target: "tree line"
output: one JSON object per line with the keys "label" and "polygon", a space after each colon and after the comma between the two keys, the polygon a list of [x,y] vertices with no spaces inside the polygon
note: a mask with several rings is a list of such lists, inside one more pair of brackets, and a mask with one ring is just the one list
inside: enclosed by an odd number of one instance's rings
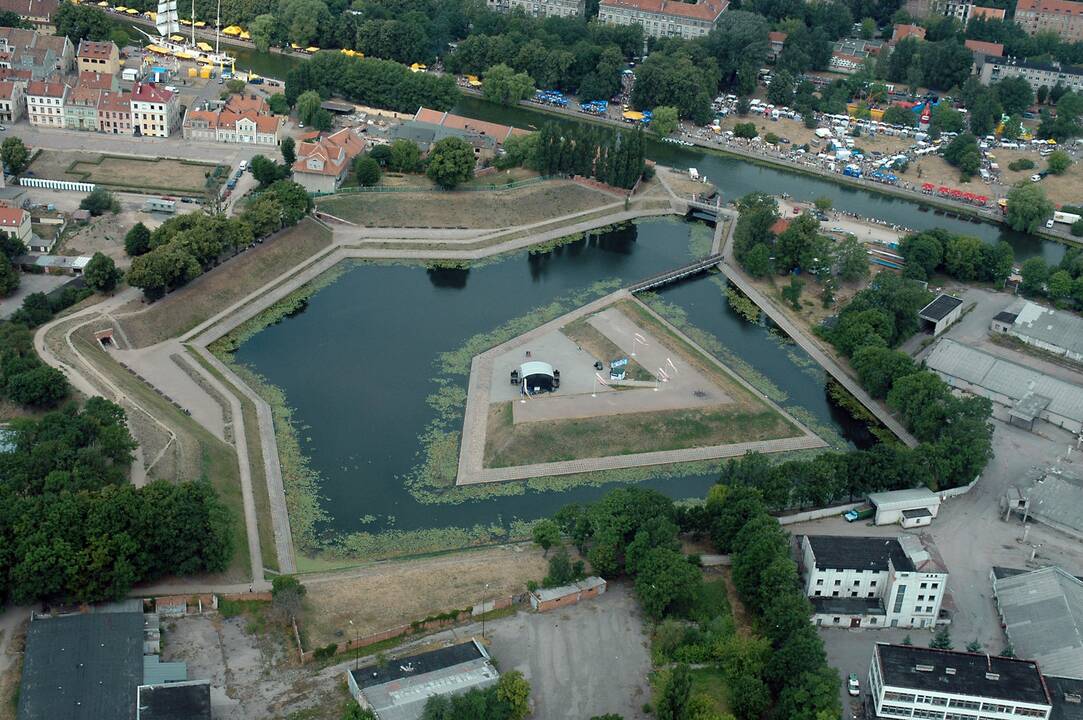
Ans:
{"label": "tree line", "polygon": [[[1076,247],[1070,247],[1058,264],[1050,265],[1041,256],[1030,258],[1023,263],[1020,270],[1021,275],[1020,292],[1030,297],[1048,299],[1059,309],[1073,310],[1077,312],[1083,311],[1083,251]],[[1072,208],[1071,211],[1076,212],[1081,208]]]}
{"label": "tree line", "polygon": [[1003,240],[990,245],[975,237],[952,233],[942,228],[908,235],[900,241],[898,251],[906,261],[904,276],[918,280],[927,280],[937,273],[942,273],[964,281],[990,282],[997,287],[1003,287],[1014,267],[1014,252],[1010,244]]}
{"label": "tree line", "polygon": [[312,208],[312,200],[302,186],[286,180],[274,183],[249,203],[239,217],[232,218],[195,212],[173,217],[150,233],[139,223],[126,236],[125,246],[133,260],[127,277],[129,285],[142,289],[146,298],[154,300],[194,279],[218,263],[227,251],[235,254],[258,238],[264,237],[283,228],[297,224]]}
{"label": "tree line", "polygon": [[504,143],[505,155],[497,160],[496,165],[501,168],[523,165],[546,175],[581,175],[615,187],[631,189],[647,170],[646,166],[643,131],[639,129],[630,132],[581,122],[564,128],[551,122],[544,125],[539,131],[526,136],[513,136]]}
{"label": "tree line", "polygon": [[326,52],[315,55],[309,62],[296,64],[286,75],[285,95],[290,106],[294,105],[301,94],[314,89],[324,99],[334,96],[376,107],[412,114],[421,106],[443,111],[450,110],[458,101],[460,94],[454,78],[450,76],[411,72],[409,68],[393,61],[365,58],[349,57],[339,52]]}
{"label": "tree line", "polygon": [[232,519],[207,481],[173,484],[158,480],[138,489],[126,482],[135,444],[127,430],[122,408],[101,398],[90,398],[80,411],[73,403],[37,419],[17,419],[11,424],[13,451],[0,453],[0,598],[22,603],[43,600],[94,602],[123,598],[135,584],[164,576],[224,571],[232,552]]}

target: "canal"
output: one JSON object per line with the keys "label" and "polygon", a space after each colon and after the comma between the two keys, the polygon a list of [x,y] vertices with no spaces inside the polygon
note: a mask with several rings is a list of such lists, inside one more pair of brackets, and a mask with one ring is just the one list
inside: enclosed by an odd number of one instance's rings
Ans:
{"label": "canal", "polygon": [[[236,359],[282,390],[292,411],[301,451],[317,474],[327,518],[319,527],[328,534],[405,532],[416,543],[416,534],[450,532],[450,528],[501,525],[551,514],[565,504],[596,499],[615,483],[561,489],[513,484],[519,494],[481,498],[426,487],[410,492],[427,458],[426,429],[444,416],[446,432],[459,432],[463,407],[440,408],[439,397],[449,387],[465,389],[469,353],[452,368],[446,355],[479,338],[492,345],[494,327],[513,327],[512,336],[538,323],[542,309],[560,302],[562,312],[664,268],[681,265],[692,257],[692,233],[709,242],[709,229],[673,219],[643,221],[539,253],[522,252],[468,269],[428,270],[422,266],[357,264],[312,297],[304,311],[256,334],[238,349]],[[825,391],[825,373],[798,347],[765,326],[748,323],[730,309],[717,276],[700,276],[663,289],[659,299],[685,315],[688,322],[713,337],[709,344],[721,349],[720,356],[840,447],[868,446],[868,431],[831,403]],[[701,497],[717,476],[717,464],[689,474],[634,470],[608,479],[635,479],[676,498]]]}

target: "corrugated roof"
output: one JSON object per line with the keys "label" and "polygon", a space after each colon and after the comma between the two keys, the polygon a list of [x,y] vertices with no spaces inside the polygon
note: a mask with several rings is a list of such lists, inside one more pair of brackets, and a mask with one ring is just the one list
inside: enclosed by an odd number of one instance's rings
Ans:
{"label": "corrugated roof", "polygon": [[940,500],[938,496],[926,487],[873,493],[868,496],[869,501],[880,509],[911,509],[919,507],[940,506]]}
{"label": "corrugated roof", "polygon": [[1064,677],[1083,678],[1083,582],[1058,567],[1048,567],[1035,571],[998,579],[994,583],[997,601],[1007,634],[1017,656],[1035,659],[1044,672]]}
{"label": "corrugated roof", "polygon": [[1043,472],[1030,487],[1023,490],[1023,495],[1029,499],[1029,515],[1040,521],[1047,521],[1073,529],[1078,533],[1083,533],[1083,481],[1074,475],[1057,468],[1052,468],[1047,472]]}
{"label": "corrugated roof", "polygon": [[542,602],[561,598],[584,590],[588,590],[606,585],[606,581],[600,577],[592,576],[568,585],[551,588],[540,588],[533,593]]}
{"label": "corrugated roof", "polygon": [[158,655],[145,655],[143,659],[143,685],[155,685],[174,682],[182,682],[187,680],[187,667],[185,662],[161,662]]}
{"label": "corrugated roof", "polygon": [[1083,318],[1066,311],[1055,310],[1030,302],[1025,302],[1013,324],[1012,333],[1016,334],[1076,353],[1083,353]]}
{"label": "corrugated roof", "polygon": [[948,339],[942,339],[934,348],[925,361],[929,368],[946,375],[963,380],[1009,398],[1016,403],[1031,391],[1050,399],[1049,412],[1083,423],[1083,387],[1071,384],[1029,368],[1004,360]]}

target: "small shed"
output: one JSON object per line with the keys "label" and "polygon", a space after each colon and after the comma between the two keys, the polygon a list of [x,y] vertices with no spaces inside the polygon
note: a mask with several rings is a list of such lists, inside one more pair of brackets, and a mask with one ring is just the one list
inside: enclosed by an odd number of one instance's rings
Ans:
{"label": "small shed", "polygon": [[138,69],[134,68],[124,68],[121,73],[122,79],[126,82],[136,82],[139,78],[139,73]]}
{"label": "small shed", "polygon": [[934,337],[939,335],[961,316],[963,300],[946,294],[940,294],[931,302],[919,311],[919,318],[925,322],[927,327],[931,327]]}
{"label": "small shed", "polygon": [[[906,527],[915,527],[929,524],[938,513],[941,500],[938,495],[927,488],[920,488],[883,492],[870,494],[868,499],[875,508],[875,525],[883,525],[901,523]],[[905,513],[911,513],[908,518]]]}
{"label": "small shed", "polygon": [[541,588],[529,594],[532,608],[539,613],[571,605],[577,604],[580,600],[593,598],[605,593],[607,586],[606,581],[600,577],[592,576],[568,585],[552,588]]}
{"label": "small shed", "polygon": [[172,214],[176,212],[176,200],[168,200],[161,198],[149,198],[144,202],[143,211],[148,212],[159,212]]}

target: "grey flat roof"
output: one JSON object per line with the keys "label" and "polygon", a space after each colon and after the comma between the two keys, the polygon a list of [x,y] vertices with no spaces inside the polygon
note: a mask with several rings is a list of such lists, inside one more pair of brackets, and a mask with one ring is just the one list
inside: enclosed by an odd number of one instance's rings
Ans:
{"label": "grey flat roof", "polygon": [[17,716],[19,720],[134,720],[137,688],[142,679],[144,619],[142,613],[95,613],[36,619],[29,624]]}
{"label": "grey flat roof", "polygon": [[1045,675],[1044,678],[1053,703],[1053,709],[1048,720],[1083,720],[1083,704],[1080,697],[1083,693],[1083,681],[1076,679]]}
{"label": "grey flat roof", "polygon": [[161,685],[145,685],[138,688],[138,720],[212,720],[209,680],[195,680],[197,681],[178,682]]}
{"label": "grey flat roof", "polygon": [[547,601],[561,598],[581,590],[587,590],[604,585],[606,581],[600,577],[592,576],[577,582],[562,586],[551,588],[540,588],[534,592],[535,597],[540,601]]}
{"label": "grey flat roof", "polygon": [[499,674],[489,660],[488,656],[474,640],[468,642],[420,654],[392,660],[383,668],[373,665],[351,672],[366,699],[381,720],[419,720],[428,698],[434,695],[458,694],[476,688],[482,688],[497,682]]}
{"label": "grey flat roof", "polygon": [[1083,582],[1057,567],[1048,567],[1030,572],[997,579],[994,583],[997,602],[1007,634],[1017,655],[1038,661],[1043,670],[1055,675],[1083,679]]}
{"label": "grey flat roof", "polygon": [[822,568],[887,571],[889,558],[896,570],[908,572],[916,570],[897,539],[889,537],[859,537],[816,535],[808,535],[808,539],[812,549],[817,567]]}
{"label": "grey flat roof", "polygon": [[962,300],[946,294],[941,294],[919,311],[919,317],[935,322],[939,321],[946,317],[963,303]]}
{"label": "grey flat roof", "polygon": [[1026,301],[1012,325],[1012,332],[1016,334],[1076,353],[1083,353],[1083,318],[1064,310],[1056,310]]}
{"label": "grey flat roof", "polygon": [[1037,418],[1051,403],[1052,399],[1036,393],[1032,391],[1028,391],[1024,396],[1017,401],[1011,410],[1011,415],[1030,420]]}
{"label": "grey flat roof", "polygon": [[880,510],[912,509],[920,507],[940,506],[940,497],[925,487],[909,489],[871,493],[868,497],[869,501]]}
{"label": "grey flat roof", "polygon": [[936,371],[981,387],[1017,402],[1030,392],[1049,398],[1048,412],[1083,423],[1083,388],[948,339],[941,339],[925,360],[927,367]]}
{"label": "grey flat roof", "polygon": [[1062,471],[1056,472],[1052,471],[1044,473],[1031,487],[1023,489],[1023,494],[1029,501],[1029,515],[1037,519],[1066,526],[1078,532],[1083,532],[1083,480],[1071,474]]}
{"label": "grey flat roof", "polygon": [[932,517],[932,513],[926,508],[922,507],[923,508],[909,509],[903,510],[902,513],[903,517],[909,519],[923,517]]}
{"label": "grey flat roof", "polygon": [[879,664],[884,684],[907,689],[959,694],[1040,705],[1050,705],[1050,700],[1036,663],[1032,661],[990,656],[984,654],[939,650],[914,646],[894,645],[877,642],[874,651]]}

